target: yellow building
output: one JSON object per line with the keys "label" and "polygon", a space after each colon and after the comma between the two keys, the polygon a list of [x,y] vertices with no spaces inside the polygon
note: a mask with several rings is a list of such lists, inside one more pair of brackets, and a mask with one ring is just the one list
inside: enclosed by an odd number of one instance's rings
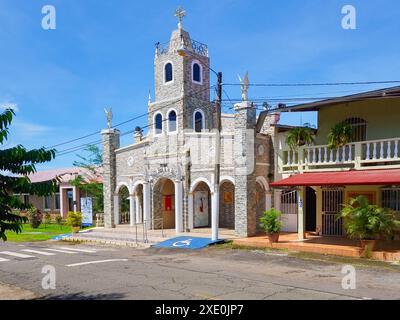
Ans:
{"label": "yellow building", "polygon": [[[392,87],[348,96],[288,107],[281,108],[276,112],[318,112],[318,127],[315,131],[315,144],[291,149],[285,144],[285,138],[289,130],[276,129],[274,148],[278,149],[275,182],[270,185],[275,188],[275,206],[282,210],[285,217],[297,217],[296,230],[288,230],[298,232],[299,239],[304,239],[305,232],[312,232],[319,235],[336,236],[345,236],[342,221],[336,218],[343,205],[358,195],[364,195],[369,198],[370,203],[400,211],[400,87]],[[336,149],[330,149],[327,145],[329,132],[332,127],[341,122],[347,122],[352,128],[352,138],[350,143]]]}

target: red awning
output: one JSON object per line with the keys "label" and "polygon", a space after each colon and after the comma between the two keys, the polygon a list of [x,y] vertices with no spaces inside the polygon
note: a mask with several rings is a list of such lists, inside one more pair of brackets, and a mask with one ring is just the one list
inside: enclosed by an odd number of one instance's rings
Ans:
{"label": "red awning", "polygon": [[271,183],[271,187],[284,187],[288,186],[292,187],[297,186],[334,186],[357,185],[393,185],[400,184],[400,169],[387,169],[383,170],[358,170],[334,172],[317,172],[298,174],[293,175],[283,180]]}

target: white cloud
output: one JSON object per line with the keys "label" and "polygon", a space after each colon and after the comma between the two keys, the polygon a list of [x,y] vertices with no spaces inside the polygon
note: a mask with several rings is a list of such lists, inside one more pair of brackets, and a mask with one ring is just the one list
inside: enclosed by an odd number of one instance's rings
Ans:
{"label": "white cloud", "polygon": [[33,123],[24,121],[19,119],[15,119],[13,122],[12,126],[12,130],[14,130],[19,134],[26,137],[31,137],[40,135],[46,133],[52,129],[49,127]]}
{"label": "white cloud", "polygon": [[0,110],[12,109],[13,110],[17,112],[18,111],[19,111],[18,105],[16,103],[4,102],[2,103],[0,103]]}

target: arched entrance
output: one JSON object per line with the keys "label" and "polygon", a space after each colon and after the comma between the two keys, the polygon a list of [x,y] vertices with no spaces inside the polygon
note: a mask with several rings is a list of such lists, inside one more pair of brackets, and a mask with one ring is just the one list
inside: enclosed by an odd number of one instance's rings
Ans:
{"label": "arched entrance", "polygon": [[117,224],[130,224],[130,208],[129,191],[128,187],[124,185],[123,185],[119,188],[118,193],[118,207],[119,205],[118,213],[118,217]]}
{"label": "arched entrance", "polygon": [[153,229],[175,229],[175,186],[173,181],[167,178],[162,178],[154,185],[153,192]]}
{"label": "arched entrance", "polygon": [[235,187],[233,182],[228,180],[223,180],[220,186],[220,198],[219,221],[219,227],[224,228],[231,229],[235,229],[235,193],[234,195]]}
{"label": "arched entrance", "polygon": [[143,208],[144,203],[143,202],[143,184],[139,184],[135,186],[134,187],[133,191],[134,201],[134,218],[136,223],[143,223],[144,219]]}
{"label": "arched entrance", "polygon": [[211,192],[209,187],[204,181],[200,181],[195,187],[193,191],[193,228],[211,227]]}

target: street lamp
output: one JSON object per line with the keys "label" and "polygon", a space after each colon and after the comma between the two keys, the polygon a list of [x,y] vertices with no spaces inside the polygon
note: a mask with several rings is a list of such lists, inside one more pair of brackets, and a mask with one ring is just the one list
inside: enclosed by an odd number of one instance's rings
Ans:
{"label": "street lamp", "polygon": [[[214,216],[212,213],[212,241],[218,240],[219,209],[219,205],[220,171],[220,149],[221,139],[220,135],[221,131],[221,112],[222,90],[222,72],[217,72],[210,67],[206,66],[209,70],[213,72],[217,77],[217,89],[216,112],[216,132],[215,155],[214,178],[214,190],[213,205],[215,212]],[[177,50],[177,52],[180,56],[185,57],[192,54],[192,52],[188,50],[182,46],[182,47]]]}

